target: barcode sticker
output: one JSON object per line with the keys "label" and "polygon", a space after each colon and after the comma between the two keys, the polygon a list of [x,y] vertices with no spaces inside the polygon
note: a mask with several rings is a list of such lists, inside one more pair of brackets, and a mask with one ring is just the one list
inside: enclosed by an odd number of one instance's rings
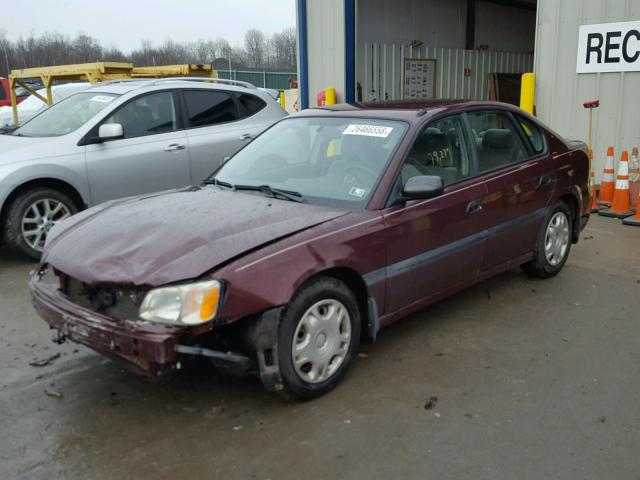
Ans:
{"label": "barcode sticker", "polygon": [[343,131],[343,135],[355,135],[375,137],[383,138],[387,138],[392,131],[393,131],[393,127],[373,125],[355,124],[351,124]]}

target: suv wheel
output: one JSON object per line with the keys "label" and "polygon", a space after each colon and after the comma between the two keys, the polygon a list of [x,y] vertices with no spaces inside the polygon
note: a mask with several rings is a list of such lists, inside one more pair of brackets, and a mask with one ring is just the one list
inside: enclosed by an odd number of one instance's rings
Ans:
{"label": "suv wheel", "polygon": [[361,326],[359,309],[354,295],[344,283],[334,278],[324,277],[315,280],[303,287],[294,297],[287,307],[282,317],[278,333],[278,351],[280,370],[285,394],[298,399],[308,399],[320,396],[332,390],[341,380],[348,368],[358,347]]}
{"label": "suv wheel", "polygon": [[15,251],[25,255],[34,260],[39,260],[43,250],[47,234],[54,225],[76,213],[78,209],[68,196],[56,190],[48,188],[37,188],[19,194],[13,201],[8,210],[4,226],[5,239],[8,245]]}
{"label": "suv wheel", "polygon": [[550,209],[548,213],[534,245],[534,259],[522,267],[525,272],[530,275],[541,278],[548,278],[556,275],[563,267],[568,257],[571,248],[573,219],[569,209],[565,203],[559,202]]}

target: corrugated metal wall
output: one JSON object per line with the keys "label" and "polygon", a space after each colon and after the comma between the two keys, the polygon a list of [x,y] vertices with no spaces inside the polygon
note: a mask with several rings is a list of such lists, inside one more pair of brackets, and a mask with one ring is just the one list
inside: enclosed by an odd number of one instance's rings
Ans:
{"label": "corrugated metal wall", "polygon": [[536,37],[535,68],[537,75],[537,110],[539,118],[563,136],[588,140],[588,114],[582,105],[585,101],[598,98],[602,106],[594,113],[594,146],[596,181],[600,181],[608,145],[614,146],[617,158],[623,149],[631,150],[634,146],[640,146],[640,130],[638,123],[640,104],[640,72],[583,74],[575,74],[579,25],[620,22],[640,19],[640,0],[538,0],[538,16]]}
{"label": "corrugated metal wall", "polygon": [[[488,96],[488,73],[520,73],[531,71],[533,64],[533,54],[517,52],[503,52],[468,50],[451,48],[436,48],[424,46],[418,48],[396,44],[364,43],[359,46],[358,55],[363,61],[363,69],[357,73],[357,81],[362,85],[362,93],[364,101],[394,100],[403,98],[403,62],[405,58],[418,59],[436,59],[436,98],[443,99],[487,100]],[[471,76],[465,78],[464,73],[465,68],[471,69]]]}
{"label": "corrugated metal wall", "polygon": [[344,0],[308,0],[307,5],[309,76],[309,106],[316,106],[316,94],[331,85],[338,91],[338,102],[344,102],[345,82],[345,48],[344,25]]}

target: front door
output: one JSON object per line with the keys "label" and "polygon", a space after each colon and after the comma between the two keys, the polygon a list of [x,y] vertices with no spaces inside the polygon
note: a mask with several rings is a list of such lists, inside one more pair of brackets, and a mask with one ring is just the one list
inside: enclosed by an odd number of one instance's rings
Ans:
{"label": "front door", "polygon": [[549,175],[545,153],[545,146],[541,132],[537,126],[522,117],[517,118],[507,111],[476,111],[467,115],[473,133],[476,137],[475,146],[479,171],[487,186],[488,194],[482,202],[489,228],[486,250],[482,270],[486,271],[523,256],[531,252],[555,185],[554,177]]}
{"label": "front door", "polygon": [[116,198],[186,186],[191,183],[186,134],[182,130],[178,130],[178,118],[173,94],[170,90],[139,96],[121,107],[100,124],[117,123],[123,125],[124,137],[122,138],[86,146],[86,161],[93,205]]}
{"label": "front door", "polygon": [[454,115],[432,122],[419,133],[403,165],[400,173],[403,184],[411,177],[419,175],[436,175],[441,177],[445,184],[445,193],[437,198],[409,202],[391,207],[383,212],[388,245],[387,292],[385,313],[395,312],[476,277],[482,264],[486,235],[481,200],[486,194],[485,183],[477,177],[469,146],[470,138],[465,133],[460,115]]}

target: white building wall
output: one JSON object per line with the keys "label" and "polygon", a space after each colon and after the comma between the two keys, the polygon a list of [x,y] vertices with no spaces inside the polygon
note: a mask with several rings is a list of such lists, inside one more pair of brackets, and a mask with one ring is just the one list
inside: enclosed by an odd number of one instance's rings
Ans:
{"label": "white building wall", "polygon": [[308,47],[309,97],[309,106],[316,106],[316,97],[318,92],[331,86],[337,89],[337,102],[345,102],[345,49],[344,26],[344,0],[307,0]]}
{"label": "white building wall", "polygon": [[540,119],[563,136],[588,140],[588,111],[581,106],[586,100],[599,99],[602,106],[594,112],[594,167],[599,184],[608,146],[613,146],[618,159],[622,150],[630,150],[635,146],[640,146],[640,129],[637,121],[640,102],[640,72],[576,74],[576,63],[579,25],[620,22],[640,19],[640,0],[539,0],[535,57],[535,69],[537,76],[537,112]]}

